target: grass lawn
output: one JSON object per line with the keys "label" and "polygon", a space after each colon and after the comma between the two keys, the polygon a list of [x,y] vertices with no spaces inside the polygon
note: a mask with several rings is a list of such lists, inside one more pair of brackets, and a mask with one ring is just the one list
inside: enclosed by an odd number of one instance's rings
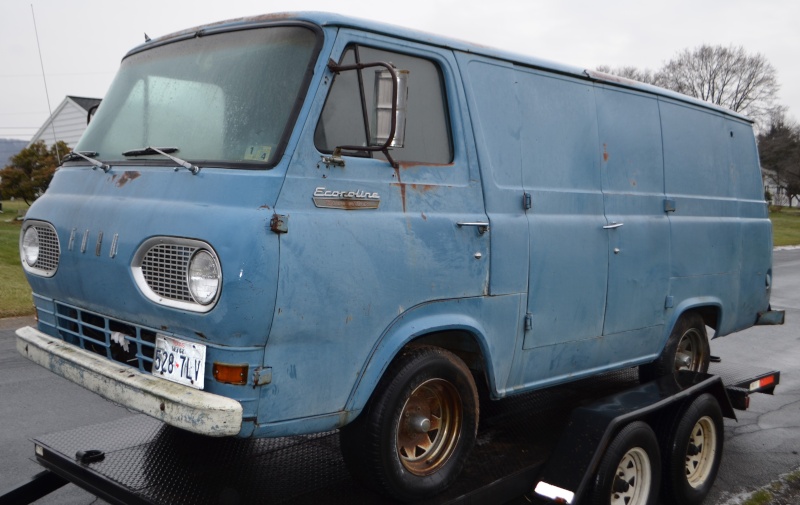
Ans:
{"label": "grass lawn", "polygon": [[21,221],[15,221],[19,211],[24,212],[28,207],[22,200],[2,201],[3,212],[0,216],[0,280],[0,318],[33,314],[33,306],[30,288],[24,276],[20,261],[18,245]]}
{"label": "grass lawn", "polygon": [[772,207],[770,214],[770,218],[773,224],[773,241],[775,246],[800,245],[800,208],[776,207]]}
{"label": "grass lawn", "polygon": [[[27,205],[21,200],[15,201],[2,201],[3,212],[0,216],[0,280],[0,318],[33,314],[33,308],[30,289],[24,276],[20,262],[18,249],[19,235],[21,222],[15,220],[18,213],[27,209]],[[783,208],[771,208],[770,217],[773,223],[774,246],[800,245],[800,208]]]}

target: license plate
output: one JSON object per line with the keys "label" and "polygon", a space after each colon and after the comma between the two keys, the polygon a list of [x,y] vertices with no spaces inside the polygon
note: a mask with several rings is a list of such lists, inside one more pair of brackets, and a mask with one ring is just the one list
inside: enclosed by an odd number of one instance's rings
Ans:
{"label": "license plate", "polygon": [[152,373],[165,379],[199,389],[204,389],[204,380],[206,345],[182,340],[157,333],[156,339]]}

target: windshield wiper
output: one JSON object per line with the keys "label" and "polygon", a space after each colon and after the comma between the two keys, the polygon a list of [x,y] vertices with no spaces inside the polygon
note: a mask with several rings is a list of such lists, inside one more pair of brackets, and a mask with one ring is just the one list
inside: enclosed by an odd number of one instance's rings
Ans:
{"label": "windshield wiper", "polygon": [[93,169],[101,168],[106,174],[109,171],[111,167],[107,164],[101,162],[90,157],[91,156],[97,156],[99,153],[92,151],[77,152],[79,151],[72,151],[64,157],[63,161],[71,161],[78,157],[83,159],[89,162],[93,165]]}
{"label": "windshield wiper", "polygon": [[[159,154],[168,158],[188,170],[195,176],[200,171],[200,167],[199,167],[179,158],[172,156],[168,153],[176,152],[180,149],[176,147],[166,147],[158,148],[149,146],[144,148],[135,149],[123,152],[122,155],[128,157],[147,155],[154,154]],[[181,167],[176,167],[174,171],[178,171]]]}
{"label": "windshield wiper", "polygon": [[177,147],[162,147],[158,148],[148,147],[144,147],[146,148],[141,148],[129,150],[122,153],[123,156],[130,157],[140,156],[147,155],[152,155],[164,153],[173,153],[179,150]]}

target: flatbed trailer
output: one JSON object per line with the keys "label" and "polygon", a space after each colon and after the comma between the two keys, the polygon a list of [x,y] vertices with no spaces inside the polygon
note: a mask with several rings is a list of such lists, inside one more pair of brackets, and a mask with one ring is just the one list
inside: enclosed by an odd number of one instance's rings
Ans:
{"label": "flatbed trailer", "polygon": [[[338,431],[274,439],[207,438],[179,430],[147,416],[137,414],[129,418],[46,435],[33,440],[36,459],[46,470],[0,496],[0,505],[29,503],[71,482],[112,504],[263,504],[388,503],[386,498],[360,486],[351,479],[340,454]],[[715,396],[725,417],[736,418],[733,409],[747,409],[751,392],[772,393],[780,378],[780,372],[713,363],[708,374],[681,372],[675,379],[668,377],[641,385],[636,369],[623,370],[553,388],[481,405],[481,421],[476,445],[459,480],[443,493],[420,503],[431,504],[499,504],[531,501],[545,503],[584,503],[607,447],[624,426],[637,421],[648,423],[656,433],[666,428],[665,422],[702,394]],[[551,500],[538,495],[533,488],[551,495]]]}

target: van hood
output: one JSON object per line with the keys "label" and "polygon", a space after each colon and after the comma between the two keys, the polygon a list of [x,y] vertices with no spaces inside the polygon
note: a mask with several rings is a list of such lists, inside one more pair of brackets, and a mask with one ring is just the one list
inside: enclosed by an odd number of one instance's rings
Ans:
{"label": "van hood", "polygon": [[[106,316],[166,332],[205,339],[216,344],[239,346],[264,345],[270,328],[275,302],[278,266],[278,236],[270,231],[269,225],[283,176],[276,171],[203,168],[196,176],[185,170],[176,172],[172,166],[114,167],[106,173],[86,167],[60,167],[48,190],[28,211],[26,219],[50,223],[56,230],[60,251],[58,267],[54,275],[48,278],[31,273],[26,274],[36,296],[65,303]],[[164,305],[148,298],[136,282],[131,268],[135,255],[145,242],[158,237],[188,239],[206,242],[218,256],[222,272],[221,292],[213,308],[204,313]]]}

